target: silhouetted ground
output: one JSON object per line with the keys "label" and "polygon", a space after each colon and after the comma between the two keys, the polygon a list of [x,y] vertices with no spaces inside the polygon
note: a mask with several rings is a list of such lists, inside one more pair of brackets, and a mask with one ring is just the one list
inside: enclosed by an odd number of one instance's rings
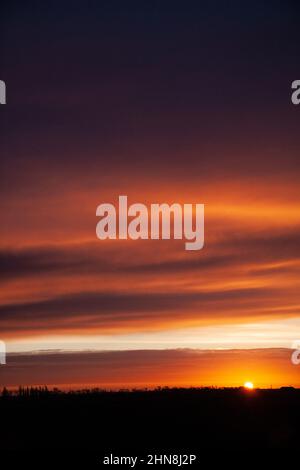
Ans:
{"label": "silhouetted ground", "polygon": [[163,389],[154,391],[108,392],[94,391],[70,393],[39,391],[24,391],[18,396],[1,396],[0,401],[0,451],[26,451],[36,455],[53,456],[63,452],[71,457],[84,453],[89,457],[94,456],[100,457],[112,453],[120,455],[146,455],[153,452],[160,454],[172,451],[178,453],[196,453],[200,456],[203,451],[244,451],[246,456],[255,449],[273,450],[296,450],[299,446],[300,398],[300,389],[261,390],[247,391],[240,389]]}

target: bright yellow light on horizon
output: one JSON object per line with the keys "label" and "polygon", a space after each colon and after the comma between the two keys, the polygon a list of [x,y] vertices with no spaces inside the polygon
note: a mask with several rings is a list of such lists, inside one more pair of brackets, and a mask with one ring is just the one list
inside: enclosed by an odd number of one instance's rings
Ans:
{"label": "bright yellow light on horizon", "polygon": [[254,390],[254,386],[252,382],[248,381],[244,383],[244,388],[252,390],[253,388]]}

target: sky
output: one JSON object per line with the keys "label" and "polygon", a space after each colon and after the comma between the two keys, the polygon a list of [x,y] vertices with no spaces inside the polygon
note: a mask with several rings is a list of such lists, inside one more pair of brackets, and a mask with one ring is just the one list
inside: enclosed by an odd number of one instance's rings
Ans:
{"label": "sky", "polygon": [[[239,384],[251,374],[259,385],[299,385],[300,367],[290,365],[291,344],[300,338],[300,255],[299,244],[300,108],[291,103],[291,82],[300,78],[299,4],[295,1],[239,1],[169,2],[62,2],[5,2],[1,7],[0,76],[7,86],[7,104],[0,107],[0,206],[1,210],[0,253],[0,340],[5,341],[11,359],[0,371],[0,385],[61,383],[61,378],[32,365],[32,358],[48,365],[49,359],[68,373],[68,384],[130,385],[189,384],[222,385]],[[103,202],[117,203],[120,194],[126,194],[130,203],[205,203],[205,249],[195,252],[184,251],[182,240],[97,240],[95,208]],[[164,379],[165,360],[169,361],[170,374]],[[103,361],[104,350],[114,363]],[[96,351],[90,360],[87,351]],[[31,352],[48,351],[36,356]]]}

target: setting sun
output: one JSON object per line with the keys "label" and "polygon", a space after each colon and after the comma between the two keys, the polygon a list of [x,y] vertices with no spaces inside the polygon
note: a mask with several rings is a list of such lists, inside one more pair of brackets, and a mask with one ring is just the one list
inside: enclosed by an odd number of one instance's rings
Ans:
{"label": "setting sun", "polygon": [[254,387],[253,383],[248,381],[244,383],[244,388],[249,389],[251,389],[251,391]]}

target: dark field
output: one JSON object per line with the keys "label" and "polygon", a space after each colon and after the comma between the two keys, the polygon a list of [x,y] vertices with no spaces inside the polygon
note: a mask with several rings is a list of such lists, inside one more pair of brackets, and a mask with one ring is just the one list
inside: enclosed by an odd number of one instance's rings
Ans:
{"label": "dark field", "polygon": [[7,451],[13,451],[11,455],[21,455],[25,451],[35,455],[41,455],[54,458],[62,453],[72,458],[77,455],[86,455],[88,459],[96,458],[101,460],[101,456],[113,453],[119,455],[141,455],[153,452],[160,454],[168,452],[200,454],[211,451],[212,457],[218,454],[212,451],[242,452],[250,457],[250,451],[260,449],[269,452],[295,450],[299,447],[300,389],[263,390],[247,391],[240,389],[164,389],[154,391],[109,392],[93,391],[73,393],[38,391],[25,391],[19,396],[3,396],[0,400],[1,429],[0,442],[1,455],[7,455]]}

